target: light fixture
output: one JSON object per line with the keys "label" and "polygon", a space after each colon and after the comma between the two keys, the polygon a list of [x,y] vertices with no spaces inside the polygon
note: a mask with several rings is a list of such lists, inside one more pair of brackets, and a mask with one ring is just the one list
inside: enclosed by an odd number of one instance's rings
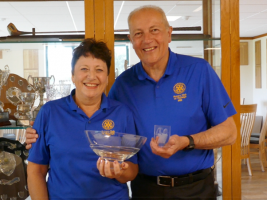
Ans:
{"label": "light fixture", "polygon": [[192,12],[197,12],[201,10],[202,10],[202,6],[199,7]]}
{"label": "light fixture", "polygon": [[166,16],[168,21],[174,21],[182,17],[180,16]]}
{"label": "light fixture", "polygon": [[221,48],[217,47],[215,48],[206,48],[203,50],[221,50]]}
{"label": "light fixture", "polygon": [[178,46],[175,48],[192,48],[192,46]]}

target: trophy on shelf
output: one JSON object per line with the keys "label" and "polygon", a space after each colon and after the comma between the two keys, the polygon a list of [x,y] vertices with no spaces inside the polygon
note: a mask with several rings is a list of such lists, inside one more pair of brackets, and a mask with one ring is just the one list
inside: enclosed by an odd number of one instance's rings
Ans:
{"label": "trophy on shelf", "polygon": [[31,111],[33,105],[38,96],[38,92],[21,92],[18,88],[14,87],[10,87],[6,92],[7,98],[12,104],[17,106],[16,111],[13,115],[17,118],[16,123],[17,126],[30,126],[30,119],[32,118]]}
{"label": "trophy on shelf", "polygon": [[[39,111],[44,104],[43,96],[46,91],[46,90],[45,86],[48,85],[52,85],[54,84],[55,80],[55,77],[53,75],[50,77],[32,77],[30,74],[28,78],[28,83],[31,84],[30,82],[30,78],[32,81],[32,83],[34,91],[38,91],[40,97],[40,101],[38,107],[33,110],[32,113],[33,120],[35,119]],[[50,83],[50,82],[53,77],[53,83],[51,84]]]}
{"label": "trophy on shelf", "polygon": [[[8,65],[6,65],[4,70],[1,70],[0,68],[0,98],[1,96],[2,87],[6,84],[8,77],[10,73],[10,71]],[[0,122],[6,122],[8,121],[9,123],[9,112],[4,112],[4,104],[1,100],[0,103]]]}

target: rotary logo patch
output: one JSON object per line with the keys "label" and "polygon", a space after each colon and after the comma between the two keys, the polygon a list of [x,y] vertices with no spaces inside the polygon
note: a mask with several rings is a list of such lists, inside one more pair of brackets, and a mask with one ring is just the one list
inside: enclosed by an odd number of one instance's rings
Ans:
{"label": "rotary logo patch", "polygon": [[186,89],[186,85],[183,83],[178,83],[174,85],[173,90],[176,94],[179,94],[177,95],[172,96],[174,97],[174,100],[178,100],[178,102],[179,102],[186,98],[187,96],[187,94],[181,94],[184,93]]}
{"label": "rotary logo patch", "polygon": [[114,125],[115,125],[113,121],[109,119],[107,119],[103,121],[102,125],[103,129],[108,130],[112,129],[113,127],[114,129]]}
{"label": "rotary logo patch", "polygon": [[175,86],[173,88],[173,89],[176,94],[180,94],[184,92],[186,89],[186,87],[184,83],[179,83],[175,84]]}

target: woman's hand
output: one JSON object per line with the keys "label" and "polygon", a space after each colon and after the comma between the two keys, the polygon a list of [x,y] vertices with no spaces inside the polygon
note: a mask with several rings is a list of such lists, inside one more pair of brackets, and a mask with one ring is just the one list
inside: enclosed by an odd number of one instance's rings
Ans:
{"label": "woman's hand", "polygon": [[[129,166],[128,163],[124,162],[120,164],[118,161],[110,162],[101,158],[99,158],[97,162],[97,167],[101,176],[106,177],[111,179],[115,178],[116,179],[120,179],[120,178],[124,172],[128,169]],[[110,168],[113,166],[113,169]]]}

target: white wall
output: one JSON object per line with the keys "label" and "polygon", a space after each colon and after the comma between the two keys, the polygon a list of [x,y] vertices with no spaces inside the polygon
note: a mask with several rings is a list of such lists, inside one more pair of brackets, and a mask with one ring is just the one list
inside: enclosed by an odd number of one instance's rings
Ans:
{"label": "white wall", "polygon": [[4,65],[8,65],[10,70],[10,73],[16,74],[22,77],[24,77],[23,70],[23,49],[38,49],[39,55],[39,76],[44,76],[45,74],[45,69],[44,48],[43,44],[37,43],[0,43],[0,49],[3,50],[3,55],[1,60],[0,58],[0,69],[4,69]]}
{"label": "white wall", "polygon": [[130,66],[134,65],[139,62],[140,62],[140,60],[136,54],[131,43],[130,42],[129,49],[129,64]]}
{"label": "white wall", "polygon": [[[257,104],[257,115],[260,115],[264,117],[264,120],[267,113],[267,83],[266,72],[267,74],[266,67],[267,64],[266,61],[267,54],[266,49],[266,44],[267,36],[258,39],[252,40],[242,40],[243,43],[243,41],[248,42],[249,54],[248,52],[249,58],[249,65],[241,65],[240,68],[240,96],[241,98],[245,98],[245,104]],[[261,64],[262,72],[262,88],[258,89],[255,88],[255,42],[259,40],[261,40],[261,60],[262,66]]]}

